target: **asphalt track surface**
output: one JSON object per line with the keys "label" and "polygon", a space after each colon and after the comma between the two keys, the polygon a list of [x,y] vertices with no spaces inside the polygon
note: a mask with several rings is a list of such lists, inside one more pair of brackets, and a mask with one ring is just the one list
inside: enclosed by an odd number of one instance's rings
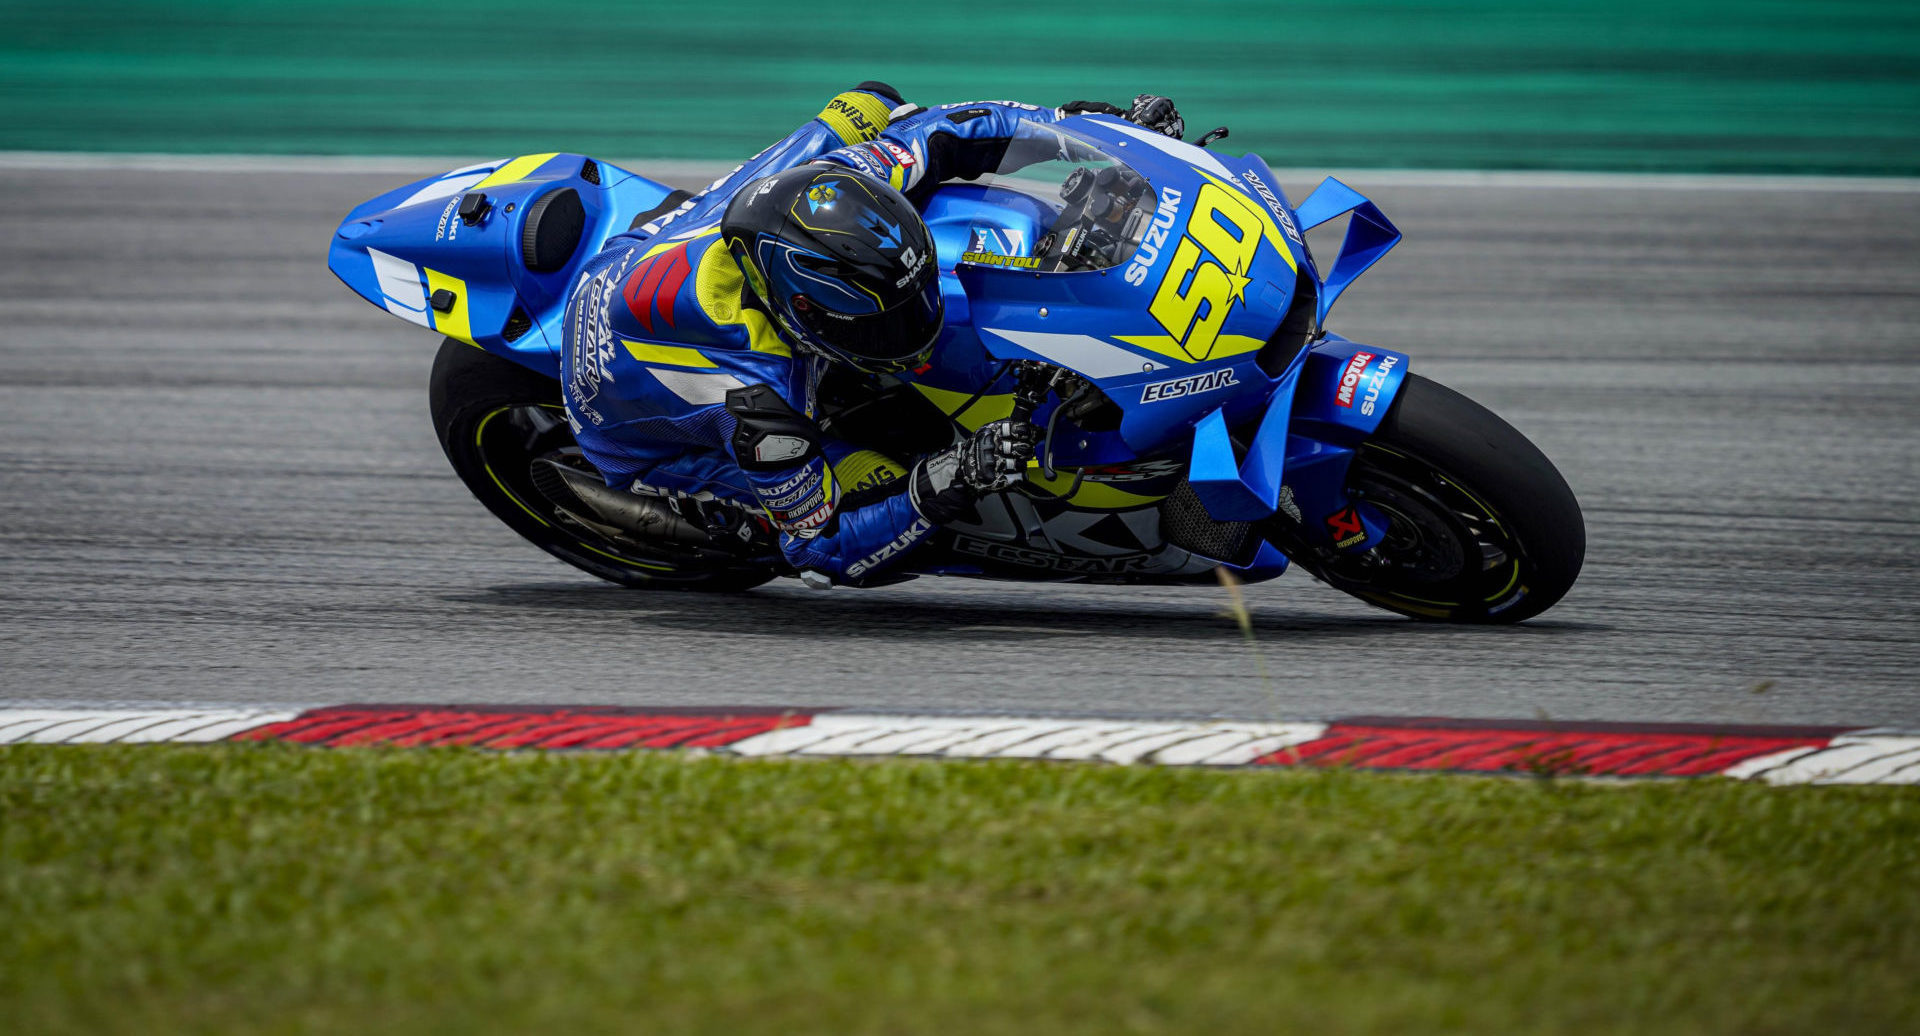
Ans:
{"label": "asphalt track surface", "polygon": [[327,237],[350,205],[409,178],[404,172],[0,168],[0,455],[0,700],[47,703],[408,701],[800,706],[1285,718],[1372,714],[1920,726],[1920,191],[1685,187],[1600,180],[1543,185],[1353,176],[1406,231],[1407,241],[1341,301],[1334,329],[1413,353],[1414,369],[1472,395],[1508,418],[1557,461],[1585,506],[1591,540],[1585,574],[1562,605],[1517,629],[1416,624],[1363,606],[1297,573],[1250,589],[1256,643],[1244,642],[1218,590],[1046,586],[926,579],[886,590],[809,592],[788,581],[730,598],[628,591],[594,581],[527,546],[483,511],[447,469],[426,417],[426,377],[438,340],[357,300],[324,269]]}

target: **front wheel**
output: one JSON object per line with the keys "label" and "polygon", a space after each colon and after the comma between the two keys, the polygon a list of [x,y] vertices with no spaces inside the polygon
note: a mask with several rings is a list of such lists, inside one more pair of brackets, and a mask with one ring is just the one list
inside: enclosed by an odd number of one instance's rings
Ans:
{"label": "front wheel", "polygon": [[430,387],[431,414],[437,435],[453,468],[474,495],[499,519],[535,545],[568,564],[606,580],[634,588],[736,591],[760,585],[778,574],[773,567],[668,543],[640,543],[631,537],[607,535],[575,517],[540,488],[539,464],[557,464],[589,470],[580,456],[562,404],[559,382],[450,337],[436,356]]}
{"label": "front wheel", "polygon": [[1584,561],[1585,531],[1579,504],[1562,476],[1538,448],[1490,410],[1436,382],[1411,374],[1379,430],[1356,454],[1348,478],[1348,491],[1387,518],[1389,528],[1381,542],[1365,554],[1325,557],[1307,566],[1335,587],[1385,609],[1421,619],[1470,623],[1514,623],[1539,614],[1561,599],[1576,580]]}

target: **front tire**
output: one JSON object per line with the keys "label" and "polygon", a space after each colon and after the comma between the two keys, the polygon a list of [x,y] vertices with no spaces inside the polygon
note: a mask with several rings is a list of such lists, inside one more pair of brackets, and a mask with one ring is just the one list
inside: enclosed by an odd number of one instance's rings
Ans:
{"label": "front tire", "polygon": [[1584,561],[1585,531],[1579,504],[1561,474],[1537,447],[1493,412],[1437,382],[1409,374],[1386,420],[1356,454],[1348,479],[1349,491],[1387,517],[1389,529],[1379,546],[1361,556],[1339,555],[1322,560],[1315,573],[1336,587],[1377,606],[1419,619],[1468,623],[1512,623],[1536,616],[1560,600],[1575,582]]}
{"label": "front tire", "polygon": [[452,467],[476,498],[510,528],[554,557],[600,578],[632,588],[725,591],[746,590],[772,579],[778,572],[769,566],[669,544],[639,545],[628,539],[616,542],[571,519],[536,487],[531,465],[536,459],[566,457],[571,464],[582,465],[564,410],[559,382],[464,342],[446,338],[436,358],[430,382],[430,408],[436,433]]}

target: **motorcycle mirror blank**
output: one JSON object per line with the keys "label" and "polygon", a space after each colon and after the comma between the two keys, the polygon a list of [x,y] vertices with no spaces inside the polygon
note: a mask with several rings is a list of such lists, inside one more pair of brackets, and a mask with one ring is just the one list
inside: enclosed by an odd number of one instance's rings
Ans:
{"label": "motorcycle mirror blank", "polygon": [[1197,142],[1197,146],[1203,148],[1214,141],[1227,138],[1230,130],[1225,126],[1221,126],[1209,131]]}

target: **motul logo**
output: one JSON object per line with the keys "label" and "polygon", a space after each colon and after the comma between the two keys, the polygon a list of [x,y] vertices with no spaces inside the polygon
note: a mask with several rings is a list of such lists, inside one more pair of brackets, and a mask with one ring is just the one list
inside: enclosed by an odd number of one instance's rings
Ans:
{"label": "motul logo", "polygon": [[1337,404],[1343,407],[1352,407],[1354,400],[1354,396],[1366,367],[1374,360],[1374,354],[1367,352],[1359,352],[1352,357],[1344,370],[1336,396]]}

